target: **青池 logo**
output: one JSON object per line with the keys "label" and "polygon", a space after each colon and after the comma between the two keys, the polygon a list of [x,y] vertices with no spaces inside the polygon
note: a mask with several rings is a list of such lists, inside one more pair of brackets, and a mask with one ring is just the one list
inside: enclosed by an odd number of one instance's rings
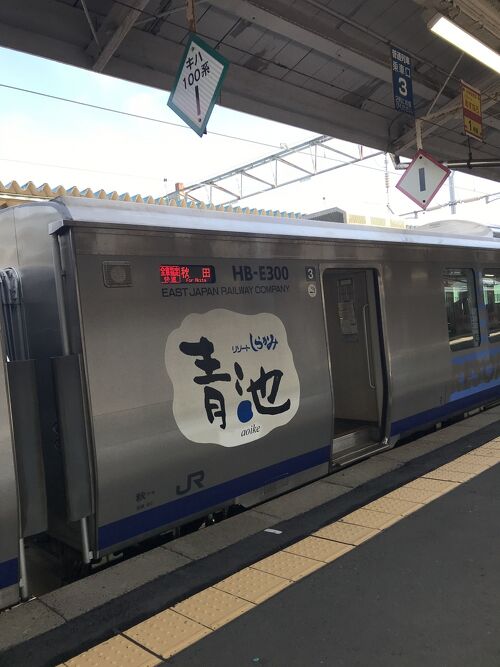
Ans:
{"label": "\u9752\u6c60 logo", "polygon": [[186,438],[199,443],[212,443],[227,447],[238,446],[262,437],[291,420],[297,411],[300,398],[300,385],[283,322],[276,316],[269,313],[246,315],[223,309],[215,309],[203,314],[192,314],[187,316],[179,327],[170,334],[166,343],[165,362],[174,389],[173,412],[177,425]]}

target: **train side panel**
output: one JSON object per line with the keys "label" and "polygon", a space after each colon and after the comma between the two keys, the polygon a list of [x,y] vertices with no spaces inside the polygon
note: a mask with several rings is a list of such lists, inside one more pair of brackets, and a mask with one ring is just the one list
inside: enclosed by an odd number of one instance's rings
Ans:
{"label": "train side panel", "polygon": [[432,261],[433,250],[426,248],[401,248],[397,259],[393,258],[396,253],[388,250],[388,260],[382,269],[382,276],[387,335],[388,360],[391,371],[390,425],[388,434],[391,438],[427,425],[431,409],[447,404],[446,390],[449,377],[449,348],[447,334],[446,315],[442,290],[442,261]]}
{"label": "train side panel", "polygon": [[[264,495],[273,495],[329,471],[332,408],[321,298],[314,281],[306,280],[311,261],[279,258],[279,249],[270,243],[257,259],[255,241],[233,241],[167,234],[93,233],[73,227],[72,247],[75,257],[83,352],[89,399],[92,446],[95,457],[97,519],[94,539],[100,553],[224,506],[265,487]],[[205,282],[196,282],[204,268],[208,276]]]}
{"label": "train side panel", "polygon": [[[495,265],[495,251],[448,248],[414,249],[414,261],[388,263],[384,271],[384,288],[392,382],[391,436],[406,434],[448,419],[498,399],[500,395],[500,357],[496,345],[488,340],[487,319],[481,283],[482,267],[491,264]],[[457,307],[470,310],[470,340],[464,342],[465,348],[451,344],[453,323],[449,322],[444,289],[444,272],[465,270],[469,274],[471,282],[466,305],[461,306],[458,294],[454,297]]]}
{"label": "train side panel", "polygon": [[[168,228],[168,215],[156,207],[151,217],[166,225],[162,230],[131,224],[150,209],[116,205],[104,207],[102,222],[72,222],[70,216],[57,233],[61,271],[55,264],[48,223],[63,219],[63,209],[30,206],[6,213],[0,230],[2,266],[18,267],[23,286],[29,354],[37,363],[52,535],[80,549],[80,520],[88,518],[92,556],[96,557],[236,502],[248,505],[327,473],[331,459],[335,402],[332,393],[332,351],[326,337],[322,270],[358,270],[376,277],[380,306],[378,314],[384,371],[384,422],[370,452],[400,437],[498,398],[499,355],[495,343],[490,344],[479,276],[483,266],[494,266],[498,250],[372,240],[310,237],[278,236],[268,236],[249,233],[203,229],[206,219],[197,211],[198,231]],[[444,268],[474,269],[480,339],[471,349],[451,350],[443,285]],[[63,293],[58,304],[56,282]]]}
{"label": "train side panel", "polygon": [[[74,227],[68,267],[74,260],[78,302],[81,336],[74,320],[75,350],[83,352],[88,388],[91,448],[94,457],[96,520],[93,533],[96,547],[101,553],[233,502],[237,498],[265,487],[263,498],[326,472],[332,436],[333,407],[319,273],[321,264],[376,270],[379,276],[385,361],[388,370],[386,430],[379,437],[396,438],[459,413],[463,406],[453,402],[453,370],[461,356],[450,353],[442,278],[444,266],[472,265],[468,249],[338,243],[303,243],[194,234],[89,231]],[[213,273],[207,283],[165,282],[184,267],[205,268]],[[287,405],[283,415],[265,416],[257,402],[275,386],[271,411]],[[254,350],[252,339],[280,339],[274,350]],[[125,284],[113,284],[112,273],[125,279]],[[481,399],[473,395],[467,404],[471,407]]]}

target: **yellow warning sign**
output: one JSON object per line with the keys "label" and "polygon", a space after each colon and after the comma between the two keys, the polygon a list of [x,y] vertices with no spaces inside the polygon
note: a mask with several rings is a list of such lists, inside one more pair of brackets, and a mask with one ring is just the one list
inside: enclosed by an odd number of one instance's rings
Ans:
{"label": "yellow warning sign", "polygon": [[481,92],[462,81],[462,102],[464,129],[465,133],[469,136],[479,140],[483,140],[483,129],[481,103]]}

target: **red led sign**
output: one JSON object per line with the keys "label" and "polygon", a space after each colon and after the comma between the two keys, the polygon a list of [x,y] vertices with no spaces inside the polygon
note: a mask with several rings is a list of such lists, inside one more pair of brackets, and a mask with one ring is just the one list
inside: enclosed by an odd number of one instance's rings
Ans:
{"label": "red led sign", "polygon": [[160,276],[162,284],[180,284],[203,283],[215,283],[215,270],[213,266],[197,265],[160,265]]}

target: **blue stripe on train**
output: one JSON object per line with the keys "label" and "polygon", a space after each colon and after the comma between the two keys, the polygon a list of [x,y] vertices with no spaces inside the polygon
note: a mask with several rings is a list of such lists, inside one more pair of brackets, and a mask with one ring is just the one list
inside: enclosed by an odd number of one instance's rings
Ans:
{"label": "blue stripe on train", "polygon": [[474,388],[456,393],[457,398],[443,405],[402,419],[392,424],[390,433],[393,435],[401,434],[408,431],[431,424],[482,404],[500,397],[500,383],[497,382],[494,386],[490,386],[486,389],[478,391]]}
{"label": "blue stripe on train", "polygon": [[[165,525],[172,524],[186,517],[202,512],[207,508],[215,506],[283,478],[327,462],[330,455],[330,447],[327,446],[242,476],[196,493],[122,519],[99,528],[99,548],[104,549]],[[413,415],[393,423],[391,427],[391,435],[398,435],[443,419],[500,396],[500,383],[483,391],[471,389],[470,394],[441,406]]]}
{"label": "blue stripe on train", "polygon": [[0,588],[4,588],[12,585],[17,583],[19,579],[18,568],[18,559],[14,558],[4,562],[0,562]]}
{"label": "blue stripe on train", "polygon": [[327,462],[330,457],[330,447],[326,446],[253,472],[185,497],[180,498],[162,505],[119,520],[99,528],[99,547],[104,549],[167,524],[172,524],[183,518],[201,512],[210,507],[214,507],[234,498],[286,477]]}

